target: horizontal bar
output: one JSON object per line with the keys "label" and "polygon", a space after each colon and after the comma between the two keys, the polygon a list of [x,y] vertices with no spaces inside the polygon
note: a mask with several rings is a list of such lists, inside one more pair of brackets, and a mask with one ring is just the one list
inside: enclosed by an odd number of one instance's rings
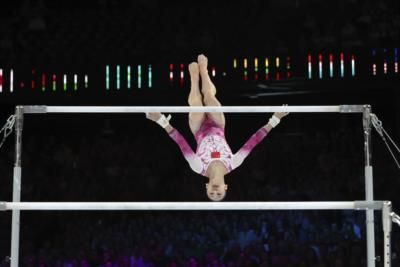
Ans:
{"label": "horizontal bar", "polygon": [[4,210],[349,210],[372,209],[382,209],[383,205],[383,201],[353,201],[351,202],[4,202],[0,203]]}
{"label": "horizontal bar", "polygon": [[24,113],[28,114],[41,113],[139,113],[152,112],[175,113],[204,112],[248,113],[286,112],[297,113],[337,113],[362,112],[364,106],[360,105],[344,105],[340,106],[195,106],[197,107],[191,106],[23,106],[24,110]]}

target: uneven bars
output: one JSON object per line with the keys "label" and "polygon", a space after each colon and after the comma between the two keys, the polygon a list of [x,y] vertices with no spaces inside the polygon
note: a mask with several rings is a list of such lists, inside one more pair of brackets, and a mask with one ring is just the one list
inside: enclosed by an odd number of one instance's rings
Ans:
{"label": "uneven bars", "polygon": [[178,113],[201,112],[215,112],[238,113],[249,113],[280,112],[303,113],[362,113],[364,109],[364,105],[340,105],[336,106],[204,106],[200,107],[182,106],[22,106],[25,114],[45,113],[138,113],[153,112]]}
{"label": "uneven bars", "polygon": [[88,210],[359,210],[374,209],[381,210],[383,207],[383,201],[337,201],[335,202],[0,202],[0,210]]}

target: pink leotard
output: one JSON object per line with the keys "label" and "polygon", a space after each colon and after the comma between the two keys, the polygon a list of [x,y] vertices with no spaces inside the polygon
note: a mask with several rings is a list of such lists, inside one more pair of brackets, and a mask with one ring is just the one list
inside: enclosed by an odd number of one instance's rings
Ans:
{"label": "pink leotard", "polygon": [[244,160],[256,145],[264,139],[268,132],[264,127],[260,128],[256,133],[252,135],[246,143],[239,149],[237,153],[233,154],[225,138],[224,129],[220,127],[210,118],[206,117],[200,128],[195,135],[197,145],[196,154],[194,152],[185,139],[176,129],[170,132],[170,137],[177,143],[180,148],[182,153],[189,164],[192,170],[206,177],[207,170],[210,163],[216,160],[221,161],[229,172],[241,165]]}

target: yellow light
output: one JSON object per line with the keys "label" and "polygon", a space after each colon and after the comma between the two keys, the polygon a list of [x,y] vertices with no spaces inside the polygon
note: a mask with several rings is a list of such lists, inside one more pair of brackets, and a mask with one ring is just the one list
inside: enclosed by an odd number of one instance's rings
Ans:
{"label": "yellow light", "polygon": [[248,66],[248,62],[246,57],[244,60],[244,67],[246,70]]}

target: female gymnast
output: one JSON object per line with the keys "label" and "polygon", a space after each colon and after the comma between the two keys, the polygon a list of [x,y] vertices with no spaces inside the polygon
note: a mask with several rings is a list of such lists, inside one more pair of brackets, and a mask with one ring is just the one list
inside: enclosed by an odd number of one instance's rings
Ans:
{"label": "female gymnast", "polygon": [[[197,144],[196,152],[194,152],[182,135],[169,123],[170,117],[166,118],[162,113],[146,113],[147,118],[157,123],[164,128],[171,138],[176,142],[193,171],[202,175],[208,177],[209,181],[206,185],[207,196],[214,201],[220,201],[225,197],[228,186],[225,183],[224,176],[239,166],[257,144],[261,142],[272,129],[277,126],[281,119],[289,113],[275,112],[267,124],[262,127],[254,134],[250,138],[239,150],[236,154],[233,154],[225,138],[224,132],[225,124],[225,117],[223,113],[189,113],[189,126],[196,140]],[[216,97],[216,89],[209,76],[207,67],[208,63],[208,59],[203,55],[199,55],[197,62],[194,62],[189,65],[189,70],[191,78],[191,90],[188,99],[189,106],[222,106]],[[201,91],[200,88],[200,78],[201,80]]]}

